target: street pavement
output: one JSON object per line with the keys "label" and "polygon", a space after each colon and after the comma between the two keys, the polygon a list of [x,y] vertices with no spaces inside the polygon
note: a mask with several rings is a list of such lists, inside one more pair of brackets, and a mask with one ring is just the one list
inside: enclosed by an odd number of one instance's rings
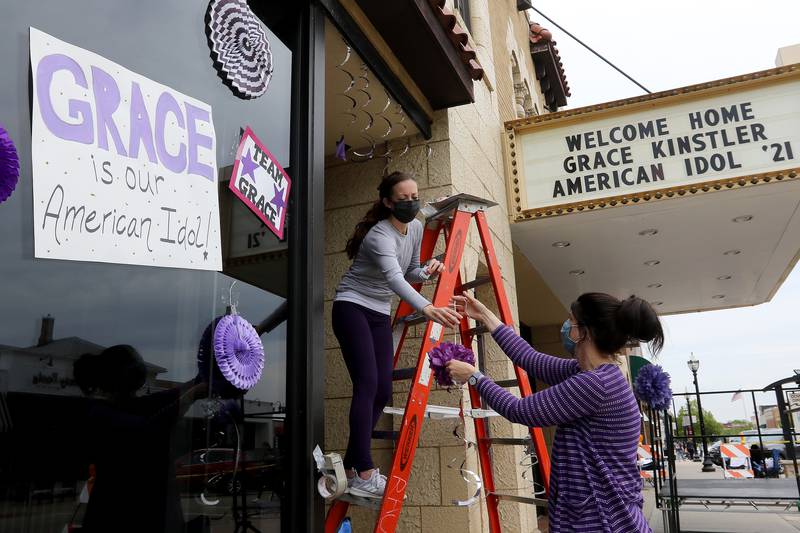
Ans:
{"label": "street pavement", "polygon": [[[681,530],[685,532],[734,533],[797,533],[800,529],[800,512],[795,509],[788,511],[772,507],[764,507],[760,510],[714,510],[713,505],[709,511],[699,505],[681,506],[680,517]],[[722,470],[717,467],[715,472],[701,472],[702,462],[678,461],[676,465],[676,472],[679,479],[722,479]],[[656,508],[653,488],[645,483],[645,499],[644,512],[654,533],[665,533],[661,509]],[[728,480],[734,484],[737,480]]]}

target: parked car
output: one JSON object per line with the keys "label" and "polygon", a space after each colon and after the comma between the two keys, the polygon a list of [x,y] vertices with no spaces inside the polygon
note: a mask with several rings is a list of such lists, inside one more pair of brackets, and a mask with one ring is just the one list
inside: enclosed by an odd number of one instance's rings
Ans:
{"label": "parked car", "polygon": [[239,458],[236,480],[234,481],[234,470],[236,466],[236,450],[231,448],[212,448],[196,450],[178,459],[176,463],[176,477],[183,491],[200,492],[207,489],[218,494],[233,494],[243,485],[252,490],[259,490],[271,484],[268,479],[270,475],[277,475],[279,462],[278,457],[266,450],[256,450],[242,451]]}
{"label": "parked car", "polygon": [[[651,457],[648,459],[644,459],[639,462],[640,468],[643,470],[654,470],[656,464]],[[662,470],[666,470],[666,465],[663,459],[658,462]]]}
{"label": "parked car", "polygon": [[758,430],[749,430],[743,431],[745,438],[745,445],[749,448],[754,444],[761,446],[761,442],[768,456],[772,449],[777,449],[780,455],[780,459],[786,459],[787,455],[786,448],[784,441],[783,431],[778,428],[765,428],[761,430],[761,437],[760,439]]}
{"label": "parked car", "polygon": [[716,465],[722,467],[722,462],[720,450],[720,445],[725,442],[722,440],[717,440],[708,447],[708,454],[712,462]]}

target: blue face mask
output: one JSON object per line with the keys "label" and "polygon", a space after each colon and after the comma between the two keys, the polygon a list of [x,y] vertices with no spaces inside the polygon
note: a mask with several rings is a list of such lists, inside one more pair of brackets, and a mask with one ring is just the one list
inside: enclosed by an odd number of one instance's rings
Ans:
{"label": "blue face mask", "polygon": [[568,318],[563,324],[560,331],[561,335],[562,344],[565,349],[569,354],[574,356],[576,347],[576,342],[571,339],[569,335],[572,327],[571,323]]}

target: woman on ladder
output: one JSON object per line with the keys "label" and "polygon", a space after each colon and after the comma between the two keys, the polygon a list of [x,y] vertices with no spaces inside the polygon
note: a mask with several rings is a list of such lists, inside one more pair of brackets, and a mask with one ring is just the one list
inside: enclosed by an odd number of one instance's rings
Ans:
{"label": "woman on ladder", "polygon": [[535,350],[473,296],[454,297],[458,307],[470,317],[485,324],[500,347],[514,363],[536,378],[549,384],[549,388],[521,399],[514,396],[468,364],[453,360],[446,365],[453,380],[474,386],[489,406],[510,421],[530,427],[557,426],[553,447],[553,457],[548,508],[550,531],[554,533],[577,532],[607,533],[630,532],[652,532],[643,514],[642,482],[637,466],[637,448],[640,431],[640,411],[632,390],[619,368],[615,354],[631,341],[650,342],[653,354],[658,353],[663,346],[664,338],[659,318],[648,302],[632,296],[623,301],[604,293],[584,293],[572,304],[569,315],[561,327],[562,343],[573,359],[549,356]]}
{"label": "woman on ladder", "polygon": [[451,327],[457,326],[461,317],[455,310],[446,307],[436,308],[412,287],[410,283],[419,283],[439,274],[444,266],[434,258],[422,268],[418,259],[424,226],[416,218],[420,207],[417,184],[411,175],[403,172],[394,172],[382,179],[378,189],[380,196],[357,226],[346,246],[348,257],[353,261],[337,288],[332,311],[332,326],[339,343],[353,386],[353,393],[349,416],[349,440],[343,462],[348,474],[348,486],[350,493],[358,496],[379,498],[383,496],[386,479],[373,464],[370,447],[373,430],[392,393],[393,343],[391,316],[392,298],[397,295],[430,320]]}

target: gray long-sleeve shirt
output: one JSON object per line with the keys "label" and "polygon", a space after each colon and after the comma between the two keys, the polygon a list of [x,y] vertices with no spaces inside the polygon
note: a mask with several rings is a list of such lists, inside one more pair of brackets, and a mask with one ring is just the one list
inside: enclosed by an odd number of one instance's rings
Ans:
{"label": "gray long-sleeve shirt", "polygon": [[395,293],[419,311],[431,303],[415,290],[410,283],[418,283],[427,279],[424,269],[420,267],[419,255],[423,229],[422,223],[417,219],[407,224],[407,233],[404,235],[397,230],[388,219],[383,219],[371,228],[365,237],[354,260],[337,287],[335,301],[348,301],[387,315],[391,313],[392,298]]}

